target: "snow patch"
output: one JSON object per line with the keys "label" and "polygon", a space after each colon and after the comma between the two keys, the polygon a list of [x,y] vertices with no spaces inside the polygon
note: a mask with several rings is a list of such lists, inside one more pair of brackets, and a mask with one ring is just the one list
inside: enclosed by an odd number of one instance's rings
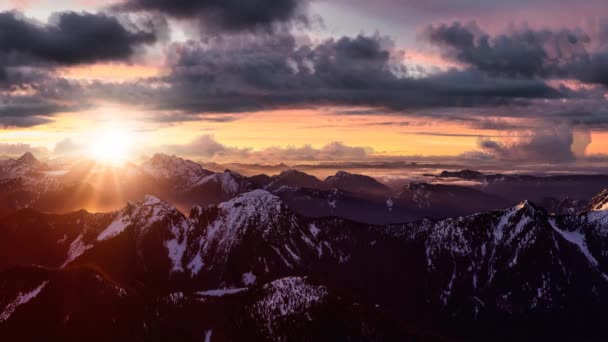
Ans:
{"label": "snow patch", "polygon": [[256,283],[256,278],[257,278],[254,273],[250,271],[251,272],[244,273],[241,278],[244,285],[246,286],[250,286]]}
{"label": "snow patch", "polygon": [[191,260],[187,267],[190,271],[191,275],[195,275],[198,274],[203,267],[204,263],[200,254],[201,253],[197,253],[195,257]]}
{"label": "snow patch", "polygon": [[124,209],[120,211],[115,219],[106,229],[101,232],[97,238],[98,241],[103,241],[118,235],[131,225],[135,225],[142,231],[147,229],[155,223],[160,221],[172,212],[177,212],[177,209],[168,204],[163,202],[155,196],[146,195],[143,202],[140,202],[136,204],[131,204]]}
{"label": "snow patch", "polygon": [[[252,315],[271,340],[277,340],[274,332],[281,319],[298,315],[306,314],[309,309],[323,302],[328,295],[327,287],[321,286],[315,286],[307,283],[305,278],[297,277],[288,277],[277,280],[265,285],[263,288],[265,295],[252,306]],[[304,319],[311,319],[308,315],[304,315]]]}
{"label": "snow patch", "polygon": [[180,221],[177,225],[172,222],[170,230],[174,238],[170,240],[165,241],[165,246],[168,251],[168,256],[172,263],[172,271],[177,272],[184,271],[182,264],[183,256],[187,248],[188,244],[187,233],[190,229],[189,222],[185,219]]}
{"label": "snow patch", "polygon": [[204,342],[209,342],[211,341],[211,337],[213,332],[213,329],[209,329],[205,331],[204,340]]}
{"label": "snow patch", "polygon": [[311,223],[309,226],[309,229],[312,235],[316,238],[320,231],[320,230],[316,225],[315,223]]}
{"label": "snow patch", "polygon": [[98,241],[102,241],[113,237],[118,235],[124,231],[131,223],[131,218],[128,216],[123,216],[121,215],[115,219],[105,230],[101,232],[97,238]]}
{"label": "snow patch", "polygon": [[91,246],[93,245],[88,245],[83,242],[83,235],[81,234],[71,243],[68,251],[68,255],[66,260],[61,267],[63,268],[64,267],[72,261],[79,257],[81,255],[87,250],[93,247]]}
{"label": "snow patch", "polygon": [[0,322],[8,320],[17,308],[22,305],[27,303],[38,295],[47,284],[49,282],[45,281],[37,287],[31,291],[23,293],[19,293],[16,299],[11,302],[5,307],[0,315]]}
{"label": "snow patch", "polygon": [[549,222],[552,228],[559,234],[567,241],[571,243],[576,245],[580,251],[587,259],[592,267],[598,271],[604,279],[608,281],[608,276],[599,270],[599,264],[588,248],[585,238],[584,234],[579,230],[573,231],[569,231],[561,230],[557,225],[554,219],[549,219]]}
{"label": "snow patch", "polygon": [[393,207],[394,203],[394,201],[389,197],[386,202],[387,207],[389,212],[392,212]]}
{"label": "snow patch", "polygon": [[234,294],[249,290],[247,289],[249,288],[226,288],[222,289],[215,289],[203,291],[196,292],[197,295],[211,297],[222,297],[226,295]]}

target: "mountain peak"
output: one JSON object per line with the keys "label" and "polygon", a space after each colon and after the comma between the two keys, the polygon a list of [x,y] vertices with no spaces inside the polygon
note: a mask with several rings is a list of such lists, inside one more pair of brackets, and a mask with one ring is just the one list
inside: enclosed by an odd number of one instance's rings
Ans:
{"label": "mountain peak", "polygon": [[38,163],[38,160],[34,157],[32,153],[28,152],[27,152],[17,159],[17,163],[22,164],[33,164]]}
{"label": "mountain peak", "polygon": [[156,178],[174,179],[179,178],[186,181],[193,181],[203,176],[211,174],[211,172],[203,169],[201,165],[195,162],[173,155],[169,155],[160,153],[156,153],[154,156],[141,165],[145,172]]}
{"label": "mountain peak", "polygon": [[231,197],[229,198],[252,189],[252,184],[243,176],[228,169],[221,173],[212,173],[200,179],[191,185],[192,187],[213,185],[220,187],[222,194],[222,198]]}
{"label": "mountain peak", "polygon": [[225,209],[232,208],[249,207],[254,211],[262,206],[267,209],[269,204],[275,207],[280,207],[282,203],[279,197],[276,196],[265,190],[257,189],[252,191],[242,194],[226,202],[220,204],[218,207]]}
{"label": "mountain peak", "polygon": [[543,212],[545,211],[541,207],[534,203],[528,200],[524,200],[515,206],[514,209],[517,211],[523,211],[532,214],[539,212]]}
{"label": "mountain peak", "polygon": [[162,221],[169,217],[174,217],[178,219],[186,218],[172,205],[152,195],[146,195],[142,201],[134,202],[129,202],[127,206],[121,210],[117,212],[113,222],[104,230],[98,235],[97,240],[101,241],[118,235],[124,231],[128,226],[135,226],[142,231],[152,226],[154,223]]}
{"label": "mountain peak", "polygon": [[178,157],[174,155],[170,155],[162,153],[155,153],[151,159],[155,160],[170,159],[178,158]]}
{"label": "mountain peak", "polygon": [[161,205],[165,204],[168,205],[168,204],[164,202],[157,197],[152,195],[145,195],[144,200],[142,203],[147,206]]}
{"label": "mountain peak", "polygon": [[385,196],[390,192],[390,189],[385,185],[379,182],[375,179],[369,176],[358,174],[354,174],[344,171],[338,171],[334,176],[330,176],[325,179],[324,183],[330,187],[352,192],[363,193]]}
{"label": "mountain peak", "polygon": [[294,169],[290,169],[284,171],[277,175],[271,177],[271,182],[265,187],[268,189],[277,189],[283,186],[299,187],[317,189],[324,188],[324,184],[320,180],[314,176]]}
{"label": "mountain peak", "polygon": [[153,195],[145,195],[142,201],[133,202],[129,202],[129,204],[127,207],[135,208],[150,207],[162,207],[168,210],[176,210],[176,208],[171,204]]}
{"label": "mountain peak", "polygon": [[335,175],[335,177],[342,177],[349,176],[352,174],[345,171],[338,171]]}
{"label": "mountain peak", "polygon": [[305,176],[309,176],[309,175],[303,172],[293,169],[290,169],[283,171],[278,175],[283,177],[288,176],[299,176],[297,175]]}
{"label": "mountain peak", "polygon": [[240,195],[226,202],[219,204],[218,207],[223,214],[225,223],[230,225],[242,222],[256,221],[258,226],[265,229],[275,220],[283,214],[288,212],[280,198],[264,190],[257,189]]}

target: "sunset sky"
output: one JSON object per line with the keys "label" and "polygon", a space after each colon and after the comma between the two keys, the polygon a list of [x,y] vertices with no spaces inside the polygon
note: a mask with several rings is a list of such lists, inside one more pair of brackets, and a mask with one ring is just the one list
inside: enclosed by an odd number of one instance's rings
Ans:
{"label": "sunset sky", "polygon": [[127,144],[130,158],[162,151],[202,160],[226,162],[354,161],[444,157],[483,162],[533,164],[593,163],[608,160],[608,14],[608,3],[604,0],[540,0],[534,1],[436,0],[161,0],[1,0],[0,12],[0,155],[11,156],[30,151],[47,158],[90,154],[100,144]]}

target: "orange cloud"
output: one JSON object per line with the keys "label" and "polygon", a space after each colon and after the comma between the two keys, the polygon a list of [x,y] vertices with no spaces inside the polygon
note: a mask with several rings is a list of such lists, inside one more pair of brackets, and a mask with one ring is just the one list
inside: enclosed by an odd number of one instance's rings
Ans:
{"label": "orange cloud", "polygon": [[58,71],[58,74],[63,77],[80,80],[99,80],[109,82],[122,82],[142,78],[159,76],[161,73],[161,68],[154,66],[127,64],[120,64],[111,63],[107,64],[97,64],[82,66],[63,68]]}

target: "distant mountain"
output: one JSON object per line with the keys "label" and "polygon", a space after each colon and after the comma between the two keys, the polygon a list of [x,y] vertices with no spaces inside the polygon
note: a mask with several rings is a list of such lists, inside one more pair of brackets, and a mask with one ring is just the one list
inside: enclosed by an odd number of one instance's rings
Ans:
{"label": "distant mountain", "polygon": [[587,200],[582,200],[567,198],[562,199],[558,199],[550,197],[546,197],[538,204],[550,213],[561,215],[569,215],[577,213],[588,209],[591,203]]}
{"label": "distant mountain", "polygon": [[382,198],[377,196],[362,196],[361,193],[353,193],[341,190],[335,188],[330,190],[319,190],[285,186],[271,192],[280,198],[288,207],[299,214],[310,217],[323,217],[334,216],[364,223],[377,224],[384,224],[400,222],[408,222],[422,218],[417,209],[402,207],[396,207],[388,195]]}
{"label": "distant mountain", "polygon": [[22,208],[36,208],[40,210],[52,212],[65,212],[75,210],[86,204],[91,198],[93,190],[89,185],[74,181],[63,180],[60,176],[52,174],[50,167],[46,164],[39,161],[30,153],[26,153],[16,160],[6,160],[0,163],[0,217]]}
{"label": "distant mountain", "polygon": [[393,206],[398,207],[409,208],[417,211],[418,215],[435,218],[465,215],[483,211],[499,209],[511,205],[510,201],[468,187],[451,185],[420,183],[411,183],[405,186],[392,197]]}
{"label": "distant mountain", "polygon": [[[174,156],[157,154],[140,165],[130,164],[114,167],[101,165],[89,160],[80,160],[70,164],[61,164],[65,169],[55,170],[37,161],[30,155],[25,155],[18,160],[5,161],[5,166],[10,164],[11,177],[0,180],[0,217],[22,208],[33,208],[44,212],[63,213],[85,208],[95,211],[115,210],[128,201],[141,201],[147,193],[169,202],[185,212],[195,205],[204,207],[228,201],[241,194],[257,189],[264,189],[278,196],[294,211],[305,216],[316,217],[334,216],[371,224],[383,224],[414,221],[423,217],[433,218],[466,215],[476,212],[506,207],[533,193],[535,198],[546,192],[550,194],[564,185],[560,182],[555,186],[550,182],[495,182],[491,184],[479,181],[479,185],[471,187],[420,183],[407,185],[396,192],[371,177],[340,171],[322,181],[311,175],[295,170],[286,170],[275,176],[260,175],[246,177],[229,170],[216,173],[204,169],[200,164]],[[555,213],[572,213],[573,207],[582,210],[580,203],[566,203],[566,198],[557,198],[549,204],[543,197],[538,201],[540,205]],[[444,172],[442,176],[477,178],[484,176],[475,171],[466,170],[454,173]],[[586,187],[575,181],[569,188],[579,192],[588,192],[600,185],[597,181],[593,186]]]}
{"label": "distant mountain", "polygon": [[255,188],[264,188],[272,181],[272,177],[269,176],[265,174],[258,174],[260,175],[255,175],[248,178],[250,182],[254,185]]}
{"label": "distant mountain", "polygon": [[349,192],[365,194],[375,196],[385,197],[389,195],[391,191],[389,187],[368,176],[348,173],[349,172],[339,171],[333,176],[327,177],[324,181],[327,187],[347,191]]}
{"label": "distant mountain", "polygon": [[17,177],[32,176],[38,173],[49,170],[49,168],[47,165],[37,160],[31,153],[27,152],[17,159],[11,159],[0,161],[0,179],[5,178],[12,178]]}
{"label": "distant mountain", "polygon": [[157,153],[151,158],[143,163],[141,167],[145,172],[158,179],[164,180],[172,183],[180,190],[189,189],[196,185],[204,177],[214,174],[213,172],[206,170],[199,164],[192,161],[183,159],[173,155],[171,156]]}
{"label": "distant mountain", "polygon": [[483,180],[485,177],[485,175],[479,171],[471,170],[465,169],[467,170],[455,171],[451,172],[446,170],[440,173],[439,177],[444,178],[459,178],[469,180]]}
{"label": "distant mountain", "polygon": [[551,197],[559,200],[563,200],[567,198],[578,199],[588,199],[605,188],[608,183],[608,175],[557,175],[543,176],[512,174],[483,174],[477,171],[467,170],[454,172],[444,171],[437,176],[436,180],[450,181],[450,178],[477,182],[473,187],[489,194],[496,195],[514,202],[522,201],[527,199],[540,203],[546,197]]}
{"label": "distant mountain", "polygon": [[[199,340],[203,338],[273,340],[344,338],[359,340],[436,340],[535,339],[542,338],[602,340],[608,337],[602,323],[608,318],[605,308],[608,303],[608,213],[602,206],[574,215],[552,216],[539,206],[527,201],[507,209],[490,211],[463,217],[389,225],[368,225],[337,218],[308,218],[292,212],[280,198],[264,190],[254,190],[215,206],[193,208],[189,218],[157,197],[149,196],[113,213],[93,214],[82,211],[64,215],[41,214],[31,210],[21,210],[4,219],[0,231],[0,336],[20,336],[73,339],[80,337],[108,336],[117,339],[163,339],[171,336],[186,340]],[[33,321],[44,322],[36,329],[22,329]],[[603,203],[606,196],[599,194],[594,203]],[[497,337],[496,327],[504,328]]]}
{"label": "distant mountain", "polygon": [[212,204],[216,204],[233,198],[238,195],[252,190],[256,188],[255,186],[248,178],[226,169],[223,173],[215,173],[202,178],[196,182],[190,185],[190,189],[182,193],[177,197],[177,201],[185,204],[182,206],[190,206],[197,205],[206,206]]}
{"label": "distant mountain", "polygon": [[279,188],[283,186],[294,187],[298,187],[312,189],[323,189],[326,187],[322,181],[315,177],[299,171],[291,169],[282,172],[278,175],[273,176],[270,178],[270,182],[263,188],[270,190],[274,190]]}

